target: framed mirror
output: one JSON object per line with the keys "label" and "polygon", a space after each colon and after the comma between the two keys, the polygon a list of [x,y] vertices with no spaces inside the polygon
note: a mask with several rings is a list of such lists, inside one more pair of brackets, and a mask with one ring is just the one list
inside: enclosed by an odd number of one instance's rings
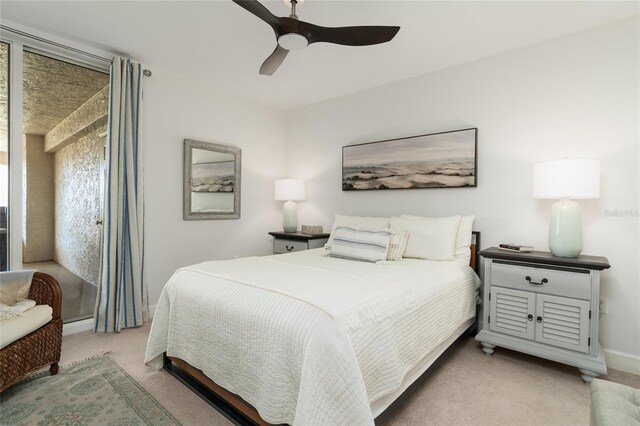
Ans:
{"label": "framed mirror", "polygon": [[186,139],[184,139],[184,185],[183,216],[184,220],[231,219],[240,219],[241,181],[241,152],[240,148]]}

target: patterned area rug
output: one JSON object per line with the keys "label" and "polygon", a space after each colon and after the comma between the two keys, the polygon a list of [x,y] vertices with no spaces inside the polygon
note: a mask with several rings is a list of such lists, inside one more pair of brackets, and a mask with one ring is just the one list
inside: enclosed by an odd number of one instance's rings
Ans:
{"label": "patterned area rug", "polygon": [[108,356],[102,356],[65,367],[61,367],[58,375],[50,376],[48,371],[39,373],[8,389],[0,395],[0,425],[100,425],[110,426],[161,425],[181,425],[169,412]]}

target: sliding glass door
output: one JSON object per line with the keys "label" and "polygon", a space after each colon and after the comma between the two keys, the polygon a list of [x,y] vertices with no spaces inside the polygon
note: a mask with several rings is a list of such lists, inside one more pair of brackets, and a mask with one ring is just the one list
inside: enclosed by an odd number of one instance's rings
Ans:
{"label": "sliding glass door", "polygon": [[22,70],[23,90],[23,132],[24,136],[23,209],[22,261],[24,269],[40,270],[56,278],[62,289],[62,318],[65,323],[93,317],[98,283],[102,231],[100,211],[100,160],[103,149],[102,133],[106,132],[108,109],[109,75],[98,71],[24,49]]}
{"label": "sliding glass door", "polygon": [[0,34],[0,263],[2,270],[36,269],[54,276],[62,286],[62,315],[65,323],[92,318],[98,286],[102,231],[102,214],[104,146],[108,115],[109,75],[110,60],[107,55],[97,55],[72,46],[47,41],[47,37],[12,30],[3,25]]}
{"label": "sliding glass door", "polygon": [[0,271],[4,271],[8,270],[9,262],[9,254],[8,235],[9,231],[8,222],[9,200],[9,59],[10,47],[8,43],[0,42]]}

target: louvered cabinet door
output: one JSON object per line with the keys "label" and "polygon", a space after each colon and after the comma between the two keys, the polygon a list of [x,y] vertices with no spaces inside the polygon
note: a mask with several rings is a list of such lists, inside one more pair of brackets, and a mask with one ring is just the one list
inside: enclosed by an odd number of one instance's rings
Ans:
{"label": "louvered cabinet door", "polygon": [[535,312],[535,294],[528,292],[498,287],[491,287],[491,303],[489,323],[489,330],[532,340],[533,340],[535,323],[532,318]]}
{"label": "louvered cabinet door", "polygon": [[588,353],[589,317],[590,302],[582,300],[538,294],[536,305],[536,341],[572,350]]}

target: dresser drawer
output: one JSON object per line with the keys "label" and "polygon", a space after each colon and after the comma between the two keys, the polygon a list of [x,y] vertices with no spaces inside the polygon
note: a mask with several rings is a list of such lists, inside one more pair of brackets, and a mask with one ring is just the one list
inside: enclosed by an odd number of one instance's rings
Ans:
{"label": "dresser drawer", "polygon": [[279,254],[306,250],[309,248],[307,242],[303,241],[298,241],[282,239],[277,239],[277,237],[274,241],[274,250],[273,248],[274,253]]}
{"label": "dresser drawer", "polygon": [[591,276],[588,270],[564,270],[530,266],[494,260],[491,264],[490,285],[502,287],[575,298],[586,300],[591,300]]}

